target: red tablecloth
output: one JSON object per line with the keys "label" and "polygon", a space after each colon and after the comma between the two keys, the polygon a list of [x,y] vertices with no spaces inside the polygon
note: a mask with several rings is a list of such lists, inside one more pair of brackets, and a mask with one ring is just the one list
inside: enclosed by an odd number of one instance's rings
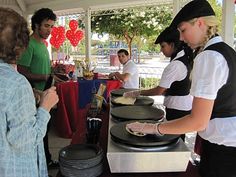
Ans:
{"label": "red tablecloth", "polygon": [[[78,93],[79,86],[78,82],[71,81],[63,83],[57,84],[57,92],[59,97],[59,101],[57,106],[57,110],[55,118],[55,127],[57,131],[59,136],[65,138],[71,138],[73,134],[77,129],[79,124],[85,124],[84,120],[80,120],[83,116],[84,118],[87,112],[86,109],[80,109],[78,105],[79,96]],[[109,94],[112,90],[120,88],[120,82],[116,80],[112,80],[108,82],[107,83],[107,93]]]}

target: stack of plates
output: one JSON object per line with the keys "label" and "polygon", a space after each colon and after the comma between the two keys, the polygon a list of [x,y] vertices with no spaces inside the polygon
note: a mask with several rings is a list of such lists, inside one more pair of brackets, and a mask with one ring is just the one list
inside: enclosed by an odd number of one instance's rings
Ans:
{"label": "stack of plates", "polygon": [[101,148],[94,144],[73,144],[75,145],[70,145],[65,147],[60,150],[59,155],[60,170],[63,176],[66,177],[73,177],[77,176],[82,177],[96,177],[98,176],[102,173],[103,169],[103,152]]}

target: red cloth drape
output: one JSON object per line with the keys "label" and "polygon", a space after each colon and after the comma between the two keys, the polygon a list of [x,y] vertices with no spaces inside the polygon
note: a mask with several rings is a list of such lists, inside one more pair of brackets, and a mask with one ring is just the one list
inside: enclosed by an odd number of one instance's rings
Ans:
{"label": "red cloth drape", "polygon": [[59,101],[57,105],[57,112],[55,118],[55,126],[59,136],[66,138],[71,138],[74,131],[75,131],[76,127],[76,119],[74,118],[78,117],[78,106],[77,102],[78,98],[78,86],[77,82],[64,82],[66,83],[57,84],[57,92],[59,97]]}
{"label": "red cloth drape", "polygon": [[[70,81],[69,82],[61,83],[57,84],[57,92],[59,97],[59,101],[57,106],[57,110],[55,118],[55,127],[57,132],[60,137],[67,138],[71,138],[74,132],[78,130],[79,131],[84,131],[84,127],[86,122],[84,118],[86,116],[87,110],[89,108],[80,109],[79,106],[78,102],[79,98],[79,92],[78,90],[80,86],[79,86],[78,82]],[[107,93],[110,93],[112,90],[120,88],[121,85],[119,81],[116,80],[112,80],[107,82]]]}
{"label": "red cloth drape", "polygon": [[110,93],[111,91],[121,87],[122,85],[122,83],[118,81],[108,80],[107,81],[107,86],[106,84],[107,93],[107,97],[111,96],[110,95]]}

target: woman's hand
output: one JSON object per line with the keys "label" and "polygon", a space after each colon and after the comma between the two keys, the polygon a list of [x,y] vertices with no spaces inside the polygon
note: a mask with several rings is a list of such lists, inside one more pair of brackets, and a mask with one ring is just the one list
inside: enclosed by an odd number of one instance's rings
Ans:
{"label": "woman's hand", "polygon": [[141,91],[139,90],[135,90],[133,91],[129,91],[124,93],[123,96],[125,97],[138,98],[136,97],[140,96]]}
{"label": "woman's hand", "polygon": [[40,105],[38,106],[42,107],[48,111],[50,111],[50,110],[59,100],[56,90],[56,87],[52,86],[54,87],[52,87],[48,89],[43,92],[42,93],[40,101]]}
{"label": "woman's hand", "polygon": [[126,128],[130,129],[133,133],[134,132],[145,134],[156,134],[156,124],[151,123],[147,123],[133,122],[134,123],[130,123],[126,125]]}

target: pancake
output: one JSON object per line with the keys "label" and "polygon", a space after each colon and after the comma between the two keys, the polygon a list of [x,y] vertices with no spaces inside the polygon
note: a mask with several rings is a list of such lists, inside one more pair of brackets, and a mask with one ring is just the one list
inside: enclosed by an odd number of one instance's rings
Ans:
{"label": "pancake", "polygon": [[146,134],[138,132],[135,132],[130,129],[126,127],[126,131],[131,134],[136,136],[140,136],[141,137],[146,135]]}
{"label": "pancake", "polygon": [[126,97],[125,97],[121,96],[123,97],[118,97],[114,99],[114,102],[119,104],[128,105],[134,105],[134,104],[136,100],[136,98]]}

